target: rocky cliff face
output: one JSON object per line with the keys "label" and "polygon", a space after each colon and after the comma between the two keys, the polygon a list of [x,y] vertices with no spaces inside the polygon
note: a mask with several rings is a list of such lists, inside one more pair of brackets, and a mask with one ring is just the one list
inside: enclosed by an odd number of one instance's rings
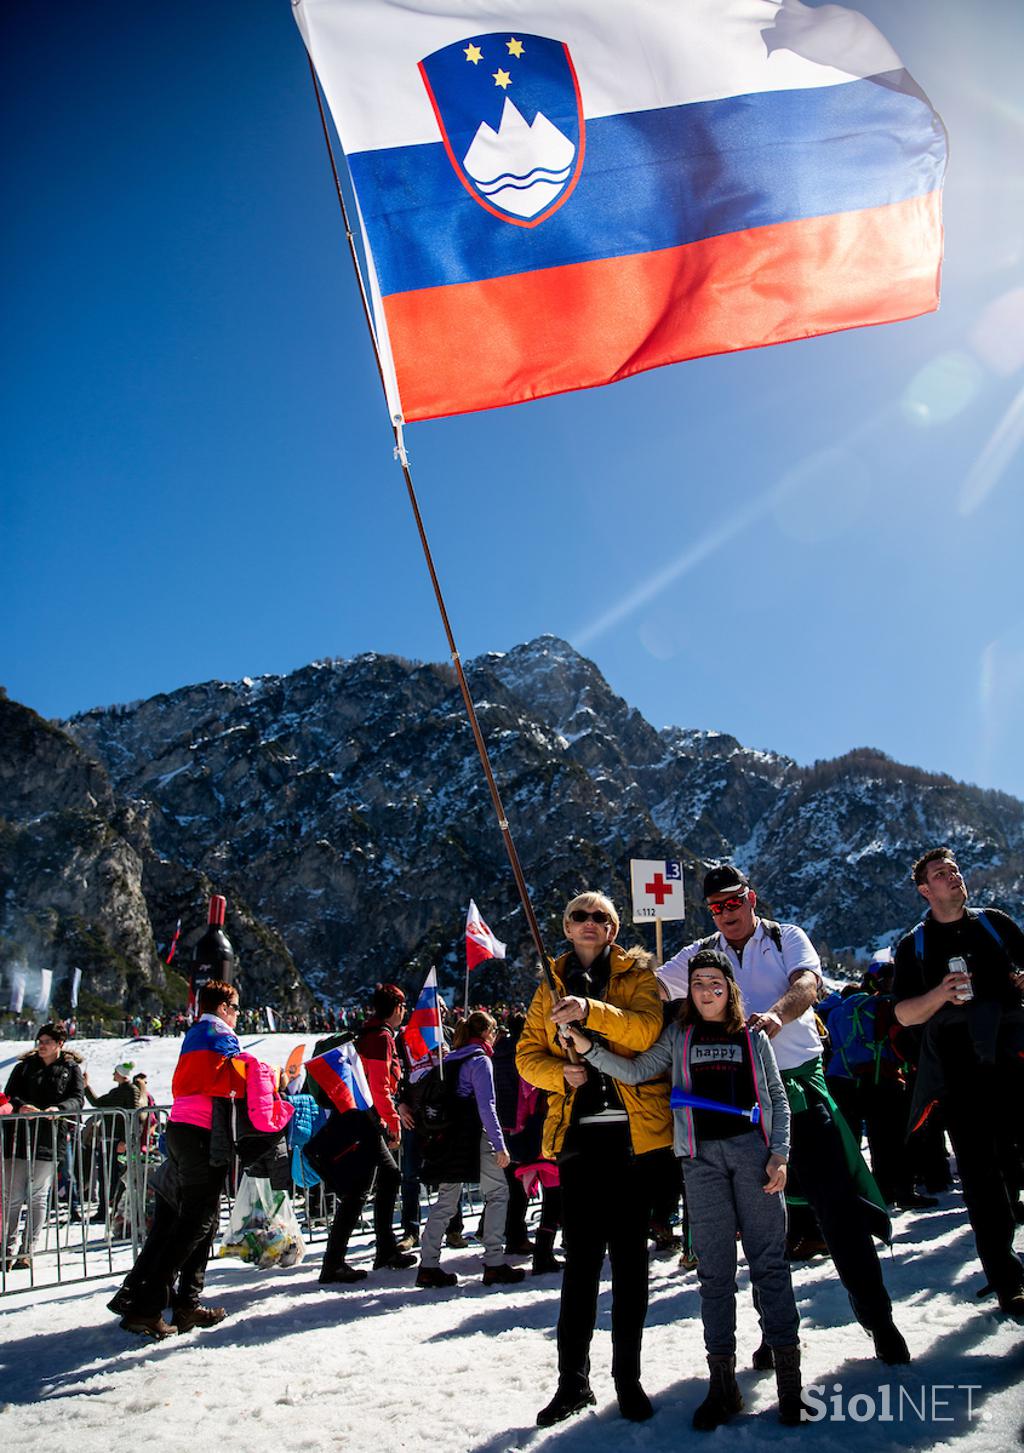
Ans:
{"label": "rocky cliff face", "polygon": [[[230,932],[255,997],[277,1005],[301,1002],[307,986],[329,1001],[350,998],[383,977],[413,985],[434,961],[450,983],[459,976],[465,908],[471,895],[510,950],[510,963],[477,971],[482,995],[529,987],[533,957],[455,681],[449,668],[368,654],[349,661],[318,662],[286,676],[199,685],[125,707],[82,714],[30,750],[68,753],[54,790],[96,803],[93,812],[141,863],[141,893],[153,928],[166,940],[177,916],[198,932],[202,900],[209,885],[228,895]],[[730,737],[693,728],[657,731],[610,689],[593,664],[553,637],[470,662],[468,673],[516,842],[550,948],[558,947],[560,905],[583,886],[604,886],[626,905],[629,857],[681,857],[689,871],[689,923],[665,930],[669,945],[711,930],[695,896],[703,863],[733,857],[753,874],[767,910],[806,925],[820,945],[866,952],[916,920],[919,902],[907,882],[906,867],[923,845],[949,841],[968,870],[975,897],[1016,910],[1024,873],[1024,804],[900,766],[869,750],[805,770],[783,756],[747,749]],[[7,832],[36,808],[55,814],[38,767],[32,787],[3,786]],[[4,762],[17,763],[26,747],[5,729]],[[13,899],[29,892],[22,872]],[[57,824],[51,851],[61,853]]]}
{"label": "rocky cliff face", "polygon": [[[184,984],[178,974],[166,971],[154,934],[168,942],[178,917],[187,925],[176,966],[187,968],[190,944],[199,934],[212,882],[201,869],[162,859],[153,849],[150,833],[151,804],[141,798],[128,798],[113,789],[107,770],[65,732],[21,705],[0,698],[0,972],[26,974],[26,1009],[35,1003],[42,968],[53,970],[53,1012],[68,1013],[72,971],[81,968],[80,1011],[121,1017],[137,1010],[160,1012],[183,1002]],[[310,1000],[283,941],[242,902],[233,901],[227,925],[252,998],[294,1008]]]}
{"label": "rocky cliff face", "polygon": [[66,986],[75,965],[83,970],[83,1005],[113,1007],[141,996],[150,985],[157,1001],[164,983],[141,887],[146,826],[137,809],[118,803],[106,772],[73,739],[26,708],[5,699],[0,704],[0,954],[7,968],[20,967],[26,975],[26,1004],[31,1006],[38,991],[40,968],[54,970],[54,1004],[65,1011],[68,1005]]}

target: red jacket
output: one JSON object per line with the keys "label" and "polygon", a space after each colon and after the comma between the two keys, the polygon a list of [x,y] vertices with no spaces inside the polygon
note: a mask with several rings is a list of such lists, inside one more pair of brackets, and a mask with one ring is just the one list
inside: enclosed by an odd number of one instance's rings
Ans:
{"label": "red jacket", "polygon": [[396,1045],[394,1030],[377,1017],[370,1017],[358,1038],[356,1046],[367,1076],[375,1108],[388,1138],[395,1140],[400,1137],[400,1123],[395,1098],[401,1076],[401,1064]]}

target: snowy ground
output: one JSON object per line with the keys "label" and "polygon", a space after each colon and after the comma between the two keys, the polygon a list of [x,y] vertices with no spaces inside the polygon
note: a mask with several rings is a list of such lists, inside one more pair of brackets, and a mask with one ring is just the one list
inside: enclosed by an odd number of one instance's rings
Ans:
{"label": "snowy ground", "polygon": [[[415,1291],[412,1273],[377,1272],[355,1289],[321,1292],[316,1284],[321,1242],[298,1268],[260,1273],[232,1260],[211,1262],[207,1292],[231,1314],[221,1326],[152,1345],[126,1335],[103,1305],[120,1279],[10,1294],[0,1300],[0,1437],[19,1450],[72,1447],[79,1453],[110,1453],[111,1447],[153,1450],[205,1449],[224,1439],[257,1450],[359,1449],[382,1453],[487,1453],[557,1447],[565,1453],[674,1453],[681,1442],[720,1448],[811,1444],[825,1453],[926,1449],[1007,1450],[1024,1442],[1024,1327],[1006,1322],[973,1296],[981,1279],[959,1197],[953,1194],[934,1211],[899,1216],[894,1254],[886,1259],[886,1275],[915,1362],[894,1371],[876,1363],[826,1260],[803,1265],[794,1274],[802,1322],[805,1384],[817,1385],[826,1417],[814,1427],[782,1429],[774,1419],[773,1378],[748,1371],[756,1333],[743,1269],[740,1275],[740,1358],[746,1410],[716,1435],[692,1434],[689,1414],[703,1395],[703,1360],[696,1279],[670,1260],[653,1262],[643,1377],[658,1412],[646,1425],[626,1424],[617,1415],[609,1372],[609,1288],[603,1285],[593,1359],[597,1409],[544,1434],[534,1426],[535,1413],[553,1391],[558,1280],[528,1278],[521,1288],[483,1290],[474,1252],[447,1252],[444,1264],[464,1278],[459,1288],[441,1293]],[[163,1101],[178,1043],[167,1039],[135,1048]],[[124,1045],[83,1044],[96,1088],[104,1088]],[[284,1062],[295,1036],[246,1040],[264,1058]],[[363,1239],[355,1244],[353,1260],[368,1266],[373,1250]],[[3,1046],[0,1072],[5,1080],[18,1046]]]}

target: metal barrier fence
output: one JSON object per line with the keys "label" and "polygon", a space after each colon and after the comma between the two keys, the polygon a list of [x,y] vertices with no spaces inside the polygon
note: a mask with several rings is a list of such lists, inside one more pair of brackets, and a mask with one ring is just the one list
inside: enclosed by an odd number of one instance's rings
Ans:
{"label": "metal barrier fence", "polygon": [[[126,1274],[142,1246],[152,1214],[153,1174],[164,1161],[161,1144],[170,1106],[150,1106],[137,1109],[87,1109],[72,1115],[18,1114],[1,1117],[4,1155],[0,1164],[0,1224],[3,1234],[0,1261],[0,1296],[31,1289]],[[320,1183],[312,1187],[292,1186],[293,1205],[306,1244],[325,1238],[335,1210],[335,1196]],[[237,1163],[232,1169],[222,1206],[221,1231],[229,1216],[239,1176]],[[467,1214],[472,1215],[478,1202],[476,1187],[464,1187]]]}

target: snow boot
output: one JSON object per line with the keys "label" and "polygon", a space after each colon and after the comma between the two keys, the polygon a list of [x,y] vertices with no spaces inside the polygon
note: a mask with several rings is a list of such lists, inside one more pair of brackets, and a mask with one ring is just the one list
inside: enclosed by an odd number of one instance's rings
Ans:
{"label": "snow boot", "polygon": [[224,1320],[227,1315],[226,1308],[197,1305],[193,1307],[178,1307],[173,1310],[171,1320],[175,1328],[182,1333],[198,1328],[207,1328],[217,1325]]}
{"label": "snow boot", "polygon": [[616,1392],[619,1409],[622,1417],[630,1421],[639,1422],[645,1421],[653,1416],[654,1408],[638,1379],[621,1382],[616,1381]]}
{"label": "snow boot", "polygon": [[376,1255],[373,1265],[374,1270],[389,1269],[401,1270],[408,1269],[416,1265],[418,1259],[415,1255],[401,1251],[396,1244],[395,1249]]}
{"label": "snow boot", "polygon": [[905,1340],[890,1317],[888,1321],[877,1328],[870,1329],[874,1343],[876,1358],[888,1365],[899,1365],[911,1363],[911,1356]]}
{"label": "snow boot", "polygon": [[803,1404],[802,1395],[800,1346],[798,1345],[773,1349],[773,1356],[778,1396],[778,1415],[780,1423],[786,1426],[798,1426],[802,1421]]}
{"label": "snow boot", "polygon": [[762,1334],[761,1342],[752,1355],[752,1366],[755,1371],[764,1372],[773,1370],[776,1364],[773,1349],[767,1344]]}
{"label": "snow boot", "polygon": [[540,1226],[535,1233],[534,1251],[531,1272],[535,1276],[561,1271],[564,1264],[554,1256],[555,1230]]}
{"label": "snow boot", "polygon": [[536,1416],[536,1425],[543,1428],[553,1426],[596,1404],[596,1398],[588,1383],[581,1385],[564,1385],[560,1383],[553,1398]]}
{"label": "snow boot", "polygon": [[129,1287],[125,1284],[120,1287],[106,1305],[109,1311],[119,1316],[124,1316],[130,1313],[133,1307],[132,1295]]}
{"label": "snow boot", "polygon": [[666,1255],[673,1254],[681,1248],[682,1244],[681,1238],[675,1234],[670,1225],[666,1223],[658,1223],[652,1222],[649,1228],[649,1239],[653,1244],[650,1250],[650,1255],[655,1258]]}
{"label": "snow boot", "polygon": [[498,1285],[511,1285],[522,1281],[525,1277],[525,1271],[520,1268],[515,1268],[505,1263],[500,1263],[496,1265],[485,1265],[482,1277],[482,1284],[486,1287]]}
{"label": "snow boot", "polygon": [[417,1276],[415,1284],[417,1288],[432,1289],[440,1289],[455,1286],[458,1282],[458,1277],[456,1273],[443,1271],[440,1267],[428,1267],[421,1264]]}
{"label": "snow boot", "polygon": [[352,1267],[346,1260],[348,1247],[348,1236],[340,1216],[336,1213],[332,1221],[318,1279],[321,1285],[346,1285],[365,1279],[368,1274],[365,1270]]}
{"label": "snow boot", "polygon": [[123,1318],[120,1324],[123,1329],[141,1336],[151,1337],[155,1340],[162,1340],[179,1332],[177,1327],[165,1321],[162,1315],[148,1316],[129,1314]]}
{"label": "snow boot", "polygon": [[366,1279],[368,1274],[365,1269],[354,1267],[343,1260],[331,1266],[325,1264],[322,1268],[317,1281],[321,1285],[349,1285]]}
{"label": "snow boot", "polygon": [[742,1409],[743,1401],[735,1377],[736,1360],[734,1355],[707,1354],[710,1378],[708,1396],[693,1414],[692,1427],[698,1431],[712,1431],[729,1420],[734,1414]]}

